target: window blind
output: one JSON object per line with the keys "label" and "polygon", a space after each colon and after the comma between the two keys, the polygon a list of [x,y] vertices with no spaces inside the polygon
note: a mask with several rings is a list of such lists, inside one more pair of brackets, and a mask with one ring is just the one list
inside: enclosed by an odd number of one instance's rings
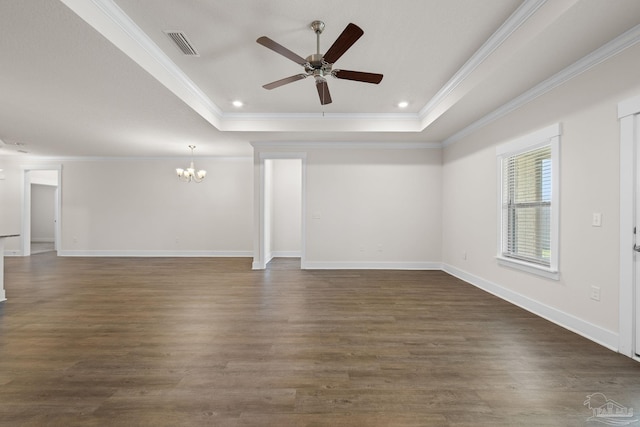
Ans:
{"label": "window blind", "polygon": [[551,160],[551,145],[504,158],[503,163],[502,219],[503,235],[502,256],[533,263],[548,267],[551,259],[551,179],[552,175]]}

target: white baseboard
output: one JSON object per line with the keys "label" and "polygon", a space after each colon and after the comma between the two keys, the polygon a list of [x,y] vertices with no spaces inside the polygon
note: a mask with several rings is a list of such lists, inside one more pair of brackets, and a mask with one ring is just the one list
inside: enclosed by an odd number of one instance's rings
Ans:
{"label": "white baseboard", "polygon": [[55,243],[55,239],[52,237],[32,237],[31,240],[32,243]]}
{"label": "white baseboard", "polygon": [[299,251],[275,251],[271,253],[272,258],[300,258],[301,256],[301,252]]}
{"label": "white baseboard", "polygon": [[132,250],[62,250],[57,252],[59,256],[74,257],[253,257],[253,251],[154,251]]}
{"label": "white baseboard", "polygon": [[554,308],[541,303],[523,295],[471,274],[448,264],[443,264],[442,270],[447,273],[483,290],[541,317],[614,351],[618,352],[618,334],[598,326]]}
{"label": "white baseboard", "polygon": [[371,270],[439,270],[442,268],[442,264],[438,262],[384,262],[366,261],[362,262],[358,261],[348,262],[333,262],[335,261],[323,262],[307,261],[300,267],[303,269],[328,269],[343,270],[347,269],[360,270],[366,269]]}

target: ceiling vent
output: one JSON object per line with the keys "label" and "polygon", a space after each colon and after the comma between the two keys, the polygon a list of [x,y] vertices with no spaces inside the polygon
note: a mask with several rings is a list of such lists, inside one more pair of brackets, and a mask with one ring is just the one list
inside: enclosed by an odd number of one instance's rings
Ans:
{"label": "ceiling vent", "polygon": [[200,56],[197,51],[184,33],[180,31],[164,31],[174,42],[178,48],[184,55],[191,56]]}

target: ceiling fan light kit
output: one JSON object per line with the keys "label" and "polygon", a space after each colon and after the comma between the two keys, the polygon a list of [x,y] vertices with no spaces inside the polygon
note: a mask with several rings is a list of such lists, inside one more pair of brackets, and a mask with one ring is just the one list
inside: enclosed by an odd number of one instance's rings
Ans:
{"label": "ceiling fan light kit", "polygon": [[353,23],[349,23],[333,44],[324,55],[320,53],[320,36],[325,27],[324,22],[318,20],[311,22],[311,29],[316,33],[316,53],[310,55],[305,59],[264,35],[257,39],[258,43],[304,67],[305,72],[288,77],[263,85],[264,88],[270,90],[312,76],[314,77],[321,105],[330,104],[332,101],[327,82],[325,77],[330,75],[335,78],[377,84],[382,80],[383,74],[347,70],[333,69],[334,64],[364,33],[362,29]]}

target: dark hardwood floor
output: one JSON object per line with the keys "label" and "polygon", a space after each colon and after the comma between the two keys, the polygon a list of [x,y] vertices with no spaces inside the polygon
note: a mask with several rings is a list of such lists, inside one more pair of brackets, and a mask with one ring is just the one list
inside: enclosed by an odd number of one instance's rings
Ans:
{"label": "dark hardwood floor", "polygon": [[476,426],[601,426],[605,424],[588,419],[594,412],[583,404],[589,394],[598,393],[640,413],[640,364],[500,300],[440,271],[300,271],[298,260],[276,260],[266,271],[251,271],[250,259],[182,258],[57,258],[53,252],[24,258],[5,258],[7,301],[0,304],[0,426]]}

